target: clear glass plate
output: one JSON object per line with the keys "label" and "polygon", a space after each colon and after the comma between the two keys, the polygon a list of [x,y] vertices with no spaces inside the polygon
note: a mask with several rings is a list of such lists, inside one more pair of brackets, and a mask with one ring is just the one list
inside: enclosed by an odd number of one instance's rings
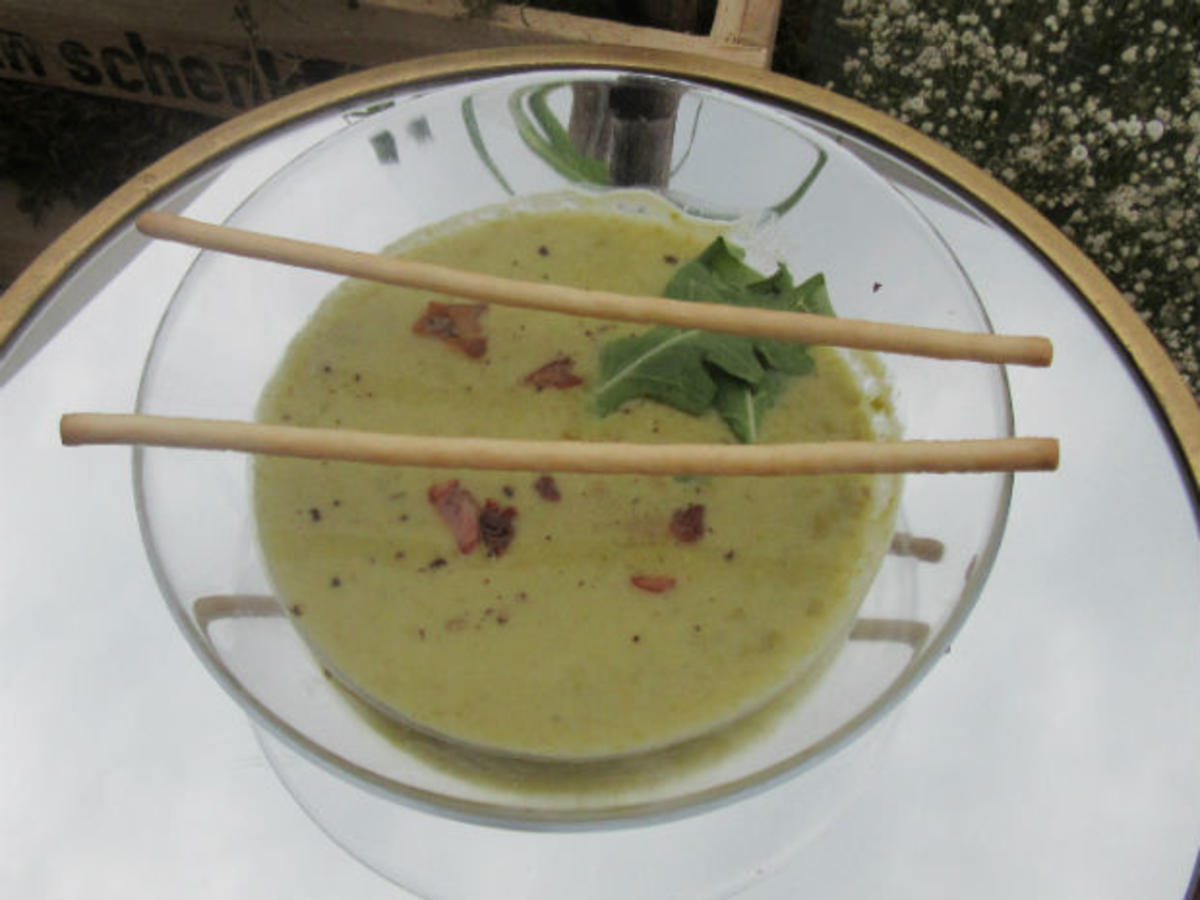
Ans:
{"label": "clear glass plate", "polygon": [[[847,642],[816,683],[792,692],[749,721],[672,751],[573,769],[568,779],[554,765],[488,760],[373,720],[327,679],[274,598],[254,532],[248,459],[231,454],[149,449],[134,453],[138,511],[149,556],[173,615],[215,676],[281,750],[275,761],[296,750],[342,785],[395,813],[489,828],[604,833],[697,817],[719,829],[735,828],[741,799],[781,794],[800,773],[819,763],[826,766],[901,700],[940,655],[979,593],[1000,543],[1013,479],[1005,474],[907,475],[902,496],[899,538],[871,587]],[[727,224],[762,269],[784,260],[795,273],[824,272],[839,316],[976,331],[989,330],[987,316],[966,276],[934,229],[901,195],[831,136],[827,125],[773,102],[692,80],[609,69],[574,68],[508,72],[407,83],[393,91],[317,114],[341,124],[337,132],[266,180],[229,220],[229,225],[376,252],[417,229],[484,206],[565,190],[591,193],[631,187],[655,191],[689,213]],[[339,279],[329,275],[203,252],[183,280],[161,324],[142,377],[139,412],[249,420],[283,350]],[[1005,374],[998,366],[891,356],[885,360],[905,438],[986,438],[1012,435],[1012,417]],[[372,864],[407,884],[412,860],[392,870],[375,858]],[[765,833],[754,853],[775,853]]]}

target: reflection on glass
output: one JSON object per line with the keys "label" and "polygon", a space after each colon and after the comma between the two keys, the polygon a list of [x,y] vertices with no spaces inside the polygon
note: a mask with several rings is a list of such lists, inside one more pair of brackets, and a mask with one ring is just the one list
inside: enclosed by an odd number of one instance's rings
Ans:
{"label": "reflection on glass", "polygon": [[[638,76],[624,76],[612,81],[563,81],[525,86],[510,92],[504,101],[512,124],[526,147],[570,184],[581,186],[641,187],[663,191],[687,211],[718,219],[733,219],[746,212],[708,207],[697,209],[688,192],[672,192],[673,180],[689,162],[703,118],[708,117],[720,129],[736,135],[738,129],[720,118],[729,112],[675,83]],[[803,175],[780,171],[782,184],[772,187],[776,200],[757,207],[758,216],[782,216],[798,203],[813,184],[828,160],[825,149],[792,131],[788,136],[805,144],[815,157]],[[487,96],[471,94],[462,101],[462,117],[471,145],[490,173],[509,195],[518,194],[496,160],[479,121],[478,105],[489,101]],[[676,127],[690,105],[690,126],[683,129]],[[563,97],[570,97],[563,112]],[[768,166],[765,175],[775,176]]]}

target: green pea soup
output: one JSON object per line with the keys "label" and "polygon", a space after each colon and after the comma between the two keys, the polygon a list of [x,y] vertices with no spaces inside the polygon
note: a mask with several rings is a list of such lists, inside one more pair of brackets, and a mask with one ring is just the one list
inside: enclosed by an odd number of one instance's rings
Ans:
{"label": "green pea soup", "polygon": [[[893,475],[687,478],[423,469],[262,457],[254,466],[256,516],[268,570],[294,622],[327,672],[371,703],[418,729],[465,744],[516,756],[588,759],[643,752],[705,734],[758,708],[801,677],[844,638],[891,538],[900,481]],[[588,401],[597,387],[599,347],[645,327],[493,305],[466,312],[467,326],[430,304],[464,307],[467,301],[352,280],[333,291],[293,341],[260,401],[261,421],[402,433],[625,442],[732,442],[733,436],[715,413],[693,416],[648,400],[634,400],[602,418]],[[645,295],[658,295],[677,267],[703,250],[718,230],[646,202],[639,211],[598,201],[518,208],[455,220],[419,233],[395,248],[411,258],[522,279]],[[813,347],[814,371],[791,379],[763,423],[759,442],[873,439],[892,424],[886,384],[873,357]],[[446,514],[446,496],[476,517],[482,531],[469,550]]]}

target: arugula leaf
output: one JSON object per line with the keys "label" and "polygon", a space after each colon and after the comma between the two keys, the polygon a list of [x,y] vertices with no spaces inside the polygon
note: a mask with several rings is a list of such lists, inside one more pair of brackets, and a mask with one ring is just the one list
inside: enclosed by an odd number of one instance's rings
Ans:
{"label": "arugula leaf", "polygon": [[797,289],[800,295],[800,301],[806,311],[815,314],[834,316],[835,314],[828,293],[823,273],[818,273],[801,284]]}
{"label": "arugula leaf", "polygon": [[716,291],[727,296],[732,303],[737,301],[739,288],[764,281],[763,276],[743,262],[741,251],[728,243],[721,237],[717,237],[699,256],[680,267],[669,282],[664,292],[666,296],[683,299],[718,301],[711,293]]}
{"label": "arugula leaf", "polygon": [[785,375],[770,369],[756,386],[734,378],[719,378],[713,402],[713,407],[741,443],[755,443],[761,430],[761,421],[766,411],[775,404],[785,387]]}
{"label": "arugula leaf", "polygon": [[716,389],[715,383],[703,365],[703,357],[695,345],[700,332],[658,327],[642,335],[626,338],[605,344],[601,349],[600,366],[600,381],[593,398],[595,408],[601,416],[610,414],[630,399],[644,397],[670,405],[682,411],[698,415],[710,406]]}
{"label": "arugula leaf", "polygon": [[[593,402],[599,415],[608,415],[629,400],[641,397],[661,402],[696,416],[714,407],[741,442],[755,441],[762,416],[783,390],[783,375],[802,375],[812,371],[814,363],[806,348],[800,344],[660,326],[641,334],[609,342],[600,349],[600,375]],[[743,262],[742,252],[719,237],[695,259],[680,267],[663,291],[667,298],[784,310],[832,314],[822,275],[816,275],[797,286],[783,265],[768,279]]]}

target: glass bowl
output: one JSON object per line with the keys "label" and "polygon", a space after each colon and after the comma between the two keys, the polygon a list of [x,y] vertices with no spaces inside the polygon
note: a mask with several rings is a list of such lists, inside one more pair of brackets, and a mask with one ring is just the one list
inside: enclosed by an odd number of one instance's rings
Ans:
{"label": "glass bowl", "polygon": [[[236,454],[139,448],[133,457],[138,510],[147,552],[171,611],[201,659],[259,727],[269,757],[298,797],[338,841],[392,879],[427,893],[480,892],[462,871],[492,871],[501,841],[507,855],[535,846],[539,875],[510,861],[497,870],[507,891],[583,891],[579,866],[603,868],[605,890],[636,884],[671,893],[722,892],[778,855],[837,804],[810,785],[874,742],[875,725],[909,692],[944,650],[981,590],[1002,535],[1012,482],[1010,474],[906,475],[894,539],[843,642],[821,672],[725,729],[663,751],[577,764],[510,759],[456,746],[385,720],[337,686],[296,631],[266,569],[253,512],[251,461]],[[965,330],[990,331],[986,313],[963,271],[932,227],[897,190],[843,146],[835,129],[798,108],[695,77],[609,66],[513,67],[403,80],[392,89],[331,106],[315,114],[331,123],[331,135],[274,173],[227,220],[234,226],[377,253],[422,227],[489,206],[566,192],[588,197],[633,189],[652,192],[683,213],[730,230],[762,269],[782,260],[795,273],[823,272],[840,316]],[[339,277],[205,252],[183,278],[158,330],[139,389],[139,413],[251,420],[278,360]],[[896,417],[906,438],[993,438],[1013,434],[1006,377],[1001,367],[888,355],[884,361]],[[405,848],[402,833],[460,845],[461,869]],[[788,791],[806,785],[811,799],[798,805]]]}

